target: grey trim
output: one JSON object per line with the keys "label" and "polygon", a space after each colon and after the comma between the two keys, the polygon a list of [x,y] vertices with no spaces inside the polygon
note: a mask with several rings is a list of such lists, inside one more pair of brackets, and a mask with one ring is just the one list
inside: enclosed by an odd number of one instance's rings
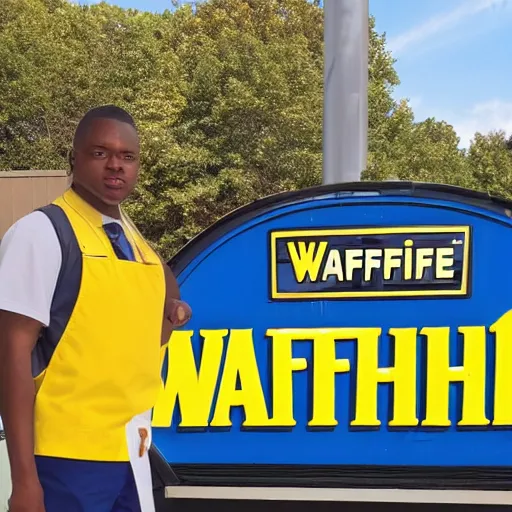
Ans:
{"label": "grey trim", "polygon": [[69,176],[68,172],[64,170],[24,170],[22,171],[0,171],[0,178],[36,178],[59,177],[64,177]]}
{"label": "grey trim", "polygon": [[168,499],[198,499],[221,500],[308,501],[350,502],[424,503],[439,504],[472,504],[495,505],[512,505],[512,491],[445,490],[429,489],[424,490],[408,489],[357,489],[274,487],[211,487],[189,486],[166,486],[164,496]]}

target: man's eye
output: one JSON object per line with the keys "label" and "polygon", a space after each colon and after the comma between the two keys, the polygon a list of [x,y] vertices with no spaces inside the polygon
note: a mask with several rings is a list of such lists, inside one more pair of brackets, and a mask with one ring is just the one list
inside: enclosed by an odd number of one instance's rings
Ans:
{"label": "man's eye", "polygon": [[97,158],[103,158],[105,156],[105,152],[101,151],[93,151],[93,156]]}
{"label": "man's eye", "polygon": [[132,161],[136,158],[132,155],[125,155],[125,159],[128,160]]}

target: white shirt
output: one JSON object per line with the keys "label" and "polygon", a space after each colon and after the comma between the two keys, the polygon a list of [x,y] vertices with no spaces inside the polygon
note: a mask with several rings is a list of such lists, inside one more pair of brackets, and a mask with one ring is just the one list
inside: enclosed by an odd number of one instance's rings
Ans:
{"label": "white shirt", "polygon": [[[35,211],[18,220],[7,232],[0,243],[0,310],[17,313],[39,321],[45,326],[49,326],[51,305],[62,263],[62,257],[60,243],[54,228],[50,220],[43,212]],[[103,215],[103,223],[117,222],[123,224],[118,220]]]}

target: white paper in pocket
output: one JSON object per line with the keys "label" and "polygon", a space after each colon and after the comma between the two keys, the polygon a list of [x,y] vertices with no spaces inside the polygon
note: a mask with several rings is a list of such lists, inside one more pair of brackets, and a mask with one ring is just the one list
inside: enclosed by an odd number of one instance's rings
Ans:
{"label": "white paper in pocket", "polygon": [[[142,512],[155,512],[151,473],[148,451],[151,445],[151,410],[135,417],[127,424],[126,429],[127,441],[130,461],[135,480]],[[141,455],[141,432],[146,432],[146,436],[145,444],[142,456]]]}

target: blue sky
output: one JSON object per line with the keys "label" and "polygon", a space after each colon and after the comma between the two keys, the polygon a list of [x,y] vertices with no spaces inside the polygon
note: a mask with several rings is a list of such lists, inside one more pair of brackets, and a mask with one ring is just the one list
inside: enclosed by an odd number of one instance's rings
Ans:
{"label": "blue sky", "polygon": [[[496,129],[502,129],[512,134],[512,39],[507,33],[512,27],[512,0],[370,0],[370,13],[376,17],[377,31],[386,33],[389,48],[397,60],[396,67],[402,83],[396,92],[396,96],[409,98],[417,120],[432,117],[445,120],[454,126],[461,139],[461,146],[466,147],[475,131],[487,132]],[[171,0],[108,0],[121,6],[156,11],[171,7]],[[96,0],[82,0],[83,4]]]}
{"label": "blue sky", "polygon": [[409,98],[418,120],[431,116],[445,120],[454,125],[460,137],[462,146],[467,146],[475,131],[487,132],[496,129],[502,129],[512,135],[512,68],[509,64],[512,54],[512,38],[507,33],[512,29],[512,0],[430,0],[413,2],[409,0],[370,0],[370,10],[375,17],[378,31],[387,33],[388,46],[397,60],[396,67],[402,83],[397,92],[397,96]]}

